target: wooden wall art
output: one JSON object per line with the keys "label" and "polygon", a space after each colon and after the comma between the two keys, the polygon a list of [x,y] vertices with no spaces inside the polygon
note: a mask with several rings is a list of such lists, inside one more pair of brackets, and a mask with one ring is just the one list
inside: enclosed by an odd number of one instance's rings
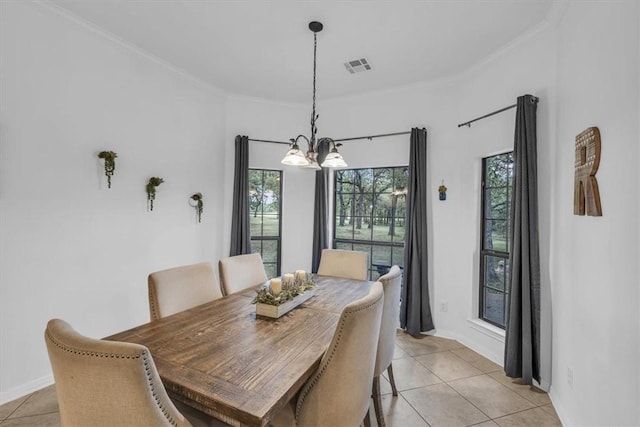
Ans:
{"label": "wooden wall art", "polygon": [[575,143],[575,169],[574,192],[574,215],[602,216],[602,211],[599,190],[597,180],[595,176],[599,166],[601,151],[601,141],[598,127],[590,127],[585,130],[576,136]]}

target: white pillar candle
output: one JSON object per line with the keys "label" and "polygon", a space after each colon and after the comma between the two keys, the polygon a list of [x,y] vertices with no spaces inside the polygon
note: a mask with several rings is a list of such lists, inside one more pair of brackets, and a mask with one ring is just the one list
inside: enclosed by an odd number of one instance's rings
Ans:
{"label": "white pillar candle", "polygon": [[287,273],[283,275],[283,280],[284,284],[289,285],[293,285],[294,281],[294,274],[290,273]]}
{"label": "white pillar candle", "polygon": [[280,278],[272,278],[274,279],[270,279],[270,283],[269,285],[271,293],[277,296],[278,295],[280,294],[282,287],[282,282]]}
{"label": "white pillar candle", "polygon": [[295,278],[302,281],[306,279],[306,271],[304,270],[296,270],[295,273]]}

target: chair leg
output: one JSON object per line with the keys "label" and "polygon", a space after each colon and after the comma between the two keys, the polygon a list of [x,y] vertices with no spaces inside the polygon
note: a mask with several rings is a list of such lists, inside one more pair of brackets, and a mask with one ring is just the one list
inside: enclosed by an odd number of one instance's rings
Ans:
{"label": "chair leg", "polygon": [[381,396],[380,387],[380,377],[376,376],[373,380],[373,390],[372,390],[374,406],[376,418],[379,427],[385,427],[384,416],[382,408]]}
{"label": "chair leg", "polygon": [[368,409],[364,417],[363,422],[364,427],[371,427],[370,413],[369,409]]}
{"label": "chair leg", "polygon": [[393,373],[392,364],[392,363],[388,366],[387,370],[389,378],[390,384],[391,382],[392,392],[393,396],[398,396],[397,388],[396,387]]}

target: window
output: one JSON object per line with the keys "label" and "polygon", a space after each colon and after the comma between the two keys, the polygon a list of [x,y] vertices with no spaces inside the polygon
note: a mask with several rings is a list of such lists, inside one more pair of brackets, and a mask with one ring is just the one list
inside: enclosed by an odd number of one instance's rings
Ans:
{"label": "window", "polygon": [[268,277],[276,277],[280,275],[281,259],[281,197],[282,191],[281,180],[282,172],[274,170],[250,169],[249,174],[250,231],[252,252],[261,254],[266,272]]}
{"label": "window", "polygon": [[404,246],[404,227],[406,204],[406,189],[409,170],[405,167],[353,169],[339,170],[335,172],[334,248],[361,251],[369,253],[369,279],[374,280],[386,273],[392,265],[397,264],[403,268]]}
{"label": "window", "polygon": [[505,328],[508,299],[508,291],[510,236],[510,213],[514,172],[513,151],[483,159],[482,192],[482,233],[480,257],[480,292],[479,296],[480,306],[480,318],[501,328]]}

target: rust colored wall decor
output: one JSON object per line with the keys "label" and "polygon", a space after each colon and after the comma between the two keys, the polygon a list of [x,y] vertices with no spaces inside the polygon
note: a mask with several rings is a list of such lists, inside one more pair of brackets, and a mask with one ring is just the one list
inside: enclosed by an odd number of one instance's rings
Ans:
{"label": "rust colored wall decor", "polygon": [[598,183],[595,176],[599,166],[601,153],[601,139],[598,127],[590,127],[585,130],[576,136],[575,143],[575,169],[574,192],[574,215],[602,216],[602,211]]}

